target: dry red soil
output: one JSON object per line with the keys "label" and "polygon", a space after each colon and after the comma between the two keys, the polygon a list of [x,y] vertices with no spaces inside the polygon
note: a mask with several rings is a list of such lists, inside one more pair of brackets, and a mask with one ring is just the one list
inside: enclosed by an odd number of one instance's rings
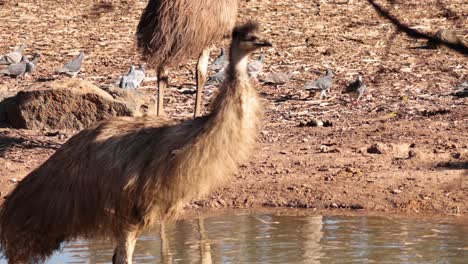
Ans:
{"label": "dry red soil", "polygon": [[[468,99],[455,97],[449,94],[456,85],[468,79],[467,57],[444,48],[433,50],[413,48],[426,44],[395,31],[393,26],[379,17],[365,1],[253,0],[240,2],[240,21],[255,19],[261,22],[275,47],[266,50],[266,72],[279,71],[292,73],[292,81],[279,87],[256,83],[265,103],[266,113],[256,149],[252,156],[226,185],[201,200],[194,201],[189,207],[296,207],[320,210],[362,210],[366,212],[394,212],[410,214],[468,214]],[[99,85],[110,84],[132,64],[140,61],[134,42],[134,31],[145,1],[112,1],[112,8],[97,8],[94,1],[19,1],[2,0],[0,4],[0,53],[5,53],[18,43],[28,44],[27,54],[39,51],[42,55],[38,69],[30,76],[17,82],[13,79],[0,77],[0,95],[11,95],[39,81],[55,78],[53,71],[83,49],[89,55],[79,77]],[[29,172],[48,158],[74,132],[50,133],[55,131],[15,130],[4,125],[0,130],[0,189],[2,198]],[[394,6],[384,5],[411,27],[429,33],[445,28],[451,29],[461,38],[467,39],[468,4],[465,0],[442,1],[411,1],[397,1]],[[170,72],[171,84],[167,96],[166,112],[174,118],[191,118],[194,104],[194,59]],[[308,95],[303,89],[304,83],[317,77],[327,66],[337,73],[330,97],[322,101]],[[359,106],[353,107],[340,90],[361,71],[369,89]],[[311,119],[330,121],[331,127],[300,126]],[[155,82],[147,82],[141,90],[151,96],[155,94]],[[211,94],[208,88],[204,100],[209,101]]]}

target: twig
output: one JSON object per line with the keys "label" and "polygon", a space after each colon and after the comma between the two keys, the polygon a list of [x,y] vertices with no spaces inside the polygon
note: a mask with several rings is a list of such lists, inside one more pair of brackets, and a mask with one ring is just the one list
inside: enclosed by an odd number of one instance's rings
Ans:
{"label": "twig", "polygon": [[373,0],[367,0],[373,7],[379,15],[388,20],[394,25],[396,26],[399,31],[406,33],[409,37],[419,39],[425,39],[431,41],[436,44],[440,44],[445,46],[462,54],[468,55],[468,47],[461,41],[455,43],[446,41],[437,36],[432,36],[428,34],[423,33],[417,30],[413,29],[399,21],[396,17],[390,14],[388,10],[386,10],[378,4]]}

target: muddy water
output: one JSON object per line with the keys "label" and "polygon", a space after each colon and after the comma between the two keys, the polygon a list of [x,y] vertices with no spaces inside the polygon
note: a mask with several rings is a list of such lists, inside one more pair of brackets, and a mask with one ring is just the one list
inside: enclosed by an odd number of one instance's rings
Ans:
{"label": "muddy water", "polygon": [[[230,214],[200,219],[182,220],[170,225],[165,225],[162,234],[160,226],[146,232],[137,243],[135,258],[136,263],[316,263],[468,263],[468,222],[447,220],[436,220],[428,218],[401,218],[354,216],[290,216],[271,214]],[[112,246],[109,242],[87,241],[77,241],[65,245],[62,251],[53,256],[47,263],[110,263],[112,255]]]}

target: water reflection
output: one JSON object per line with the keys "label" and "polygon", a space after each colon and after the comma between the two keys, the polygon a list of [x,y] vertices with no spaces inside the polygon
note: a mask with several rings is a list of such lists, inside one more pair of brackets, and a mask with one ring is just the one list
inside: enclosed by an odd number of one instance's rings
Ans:
{"label": "water reflection", "polygon": [[[412,219],[354,216],[289,216],[269,214],[238,214],[179,221],[175,223],[158,226],[144,233],[137,243],[134,259],[136,263],[200,263],[204,264],[219,263],[375,263],[466,263],[468,256],[468,225],[446,221],[436,221],[429,219]],[[77,241],[65,245],[62,251],[51,258],[47,263],[110,263],[113,252],[112,243],[100,241]]]}

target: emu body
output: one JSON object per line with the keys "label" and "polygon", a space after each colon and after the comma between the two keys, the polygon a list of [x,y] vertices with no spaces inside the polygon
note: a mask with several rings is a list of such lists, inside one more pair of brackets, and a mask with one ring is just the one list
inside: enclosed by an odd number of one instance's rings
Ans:
{"label": "emu body", "polygon": [[182,208],[190,199],[206,193],[211,189],[220,185],[235,168],[237,164],[246,158],[255,141],[262,111],[256,90],[251,86],[247,71],[248,55],[256,49],[270,44],[253,36],[258,30],[257,24],[249,23],[234,30],[231,48],[231,61],[228,67],[227,77],[214,101],[212,111],[209,115],[180,123],[163,118],[148,117],[132,118],[116,118],[101,122],[73,136],[43,164],[24,178],[6,199],[0,211],[0,246],[10,263],[41,263],[56,250],[62,242],[77,238],[112,237],[117,243],[113,263],[130,263],[136,241],[142,229],[154,222],[174,219]]}
{"label": "emu body", "polygon": [[164,92],[168,84],[168,70],[193,57],[198,57],[196,72],[196,79],[197,91],[194,115],[199,117],[201,109],[201,97],[206,78],[210,47],[232,32],[237,16],[238,0],[150,0],[141,17],[137,29],[137,44],[145,60],[157,70],[158,80],[158,89],[157,112],[160,116],[163,112],[163,102]]}

